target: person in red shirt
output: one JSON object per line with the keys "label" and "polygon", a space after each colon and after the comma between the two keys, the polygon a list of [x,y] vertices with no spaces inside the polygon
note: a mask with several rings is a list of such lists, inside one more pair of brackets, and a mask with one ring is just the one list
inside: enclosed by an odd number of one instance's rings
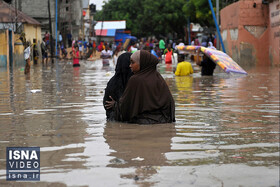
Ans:
{"label": "person in red shirt", "polygon": [[96,45],[96,41],[94,39],[93,44],[93,56],[96,56],[96,50],[97,46]]}
{"label": "person in red shirt", "polygon": [[172,56],[174,60],[173,51],[172,47],[171,49],[171,44],[168,44],[168,47],[164,50],[165,60],[166,64],[172,64]]}
{"label": "person in red shirt", "polygon": [[76,43],[75,46],[75,47],[73,51],[73,67],[79,67],[80,66],[79,62],[80,54],[79,47]]}
{"label": "person in red shirt", "polygon": [[48,44],[50,39],[50,33],[49,35],[48,31],[46,31],[45,36],[44,35],[46,42],[46,44]]}
{"label": "person in red shirt", "polygon": [[98,48],[98,50],[100,53],[103,49],[103,44],[104,46],[103,41],[101,41],[97,48]]}

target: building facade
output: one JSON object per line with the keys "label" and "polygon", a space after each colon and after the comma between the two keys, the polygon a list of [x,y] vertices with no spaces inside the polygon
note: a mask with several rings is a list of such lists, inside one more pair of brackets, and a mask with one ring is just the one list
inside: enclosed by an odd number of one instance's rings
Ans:
{"label": "building facade", "polygon": [[[89,1],[87,0],[57,0],[57,23],[58,27],[57,30],[62,33],[64,39],[67,37],[67,34],[71,33],[73,39],[79,37],[80,30],[82,29],[82,23],[83,17],[82,13],[83,7],[83,1]],[[49,21],[48,4],[48,0],[12,0],[12,4],[20,10],[29,16],[35,19],[41,23],[42,33],[43,35],[47,31],[49,31]],[[55,7],[56,0],[50,0],[50,10],[52,25],[52,32],[55,36],[56,14],[56,5]]]}
{"label": "building facade", "polygon": [[241,0],[228,6],[221,10],[221,27],[223,39],[227,52],[234,60],[243,65],[263,65],[280,66],[280,5],[279,0]]}
{"label": "building facade", "polygon": [[12,5],[8,4],[3,1],[0,1],[0,42],[0,67],[7,67],[15,61],[15,65],[24,64],[24,60],[23,55],[24,47],[19,34],[14,34],[15,32],[19,33],[24,32],[26,40],[32,44],[34,40],[39,44],[42,40],[41,35],[41,26],[39,22],[23,13],[21,11],[17,11]]}

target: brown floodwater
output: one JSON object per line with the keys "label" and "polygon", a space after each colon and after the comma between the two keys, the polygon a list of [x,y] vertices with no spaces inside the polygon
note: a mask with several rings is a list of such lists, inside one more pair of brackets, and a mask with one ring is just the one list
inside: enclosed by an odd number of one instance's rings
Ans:
{"label": "brown floodwater", "polygon": [[[24,75],[23,67],[14,67],[12,71],[0,68],[0,186],[151,186],[260,186],[279,186],[279,69],[274,67],[257,67],[243,68],[248,72],[248,76],[224,74],[217,66],[214,77],[201,77],[197,66],[193,76],[183,77],[174,77],[172,66],[159,65],[158,69],[165,79],[173,95],[176,106],[176,124],[145,125],[129,124],[106,121],[105,114],[102,102],[105,87],[108,81],[114,73],[114,67],[103,68],[100,61],[81,61],[81,68],[73,68],[71,62],[61,61],[53,65],[44,66],[40,64],[32,66],[30,76]],[[36,147],[40,147],[41,171],[40,182],[12,182],[6,181],[6,147]]]}

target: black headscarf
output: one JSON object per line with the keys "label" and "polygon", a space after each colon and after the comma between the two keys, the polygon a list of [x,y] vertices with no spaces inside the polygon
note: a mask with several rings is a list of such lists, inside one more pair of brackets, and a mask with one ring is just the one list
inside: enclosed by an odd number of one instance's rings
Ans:
{"label": "black headscarf", "polygon": [[106,111],[106,113],[107,119],[112,120],[114,119],[114,113],[112,109],[106,110],[105,106],[106,102],[106,101],[110,101],[112,100],[108,97],[111,96],[115,101],[119,101],[119,99],[123,93],[126,87],[127,83],[129,79],[133,74],[129,66],[130,64],[130,59],[131,53],[125,53],[121,55],[118,58],[115,70],[115,74],[109,81],[106,88],[105,87],[105,92],[103,100],[103,105]]}
{"label": "black headscarf", "polygon": [[135,52],[132,57],[135,62],[135,59],[139,59],[140,63],[140,71],[134,74],[129,80],[126,88],[122,96],[119,101],[115,107],[116,113],[116,119],[120,121],[125,121],[133,123],[147,124],[156,123],[170,123],[175,121],[175,106],[173,98],[169,89],[164,79],[156,69],[156,67],[159,61],[155,56],[144,50]]}

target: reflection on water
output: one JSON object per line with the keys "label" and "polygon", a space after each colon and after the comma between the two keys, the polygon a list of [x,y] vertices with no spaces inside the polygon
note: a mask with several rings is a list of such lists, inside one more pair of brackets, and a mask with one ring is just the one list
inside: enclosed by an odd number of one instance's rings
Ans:
{"label": "reflection on water", "polygon": [[103,135],[106,141],[105,141],[113,151],[109,155],[113,157],[107,167],[122,168],[132,167],[136,169],[134,173],[126,174],[121,175],[121,178],[126,178],[135,179],[135,176],[140,181],[145,180],[143,179],[148,178],[156,173],[160,166],[166,166],[170,165],[164,154],[171,151],[171,140],[175,135],[175,128],[173,124],[164,124],[152,126],[146,125],[125,124],[121,123],[107,123],[105,127]]}
{"label": "reflection on water", "polygon": [[[113,167],[142,166],[150,166],[154,165],[159,166],[168,164],[166,158],[164,154],[171,151],[171,138],[175,136],[175,128],[173,124],[165,124],[152,126],[146,125],[125,124],[121,123],[107,123],[105,127],[103,135],[106,141],[110,148],[114,150],[110,155],[118,159],[116,160],[121,160],[121,165],[115,160],[111,160],[109,166]],[[145,150],[152,150],[152,153],[147,151]],[[138,157],[144,160],[138,159],[134,159]]]}
{"label": "reflection on water", "polygon": [[23,186],[67,186],[116,186],[120,185],[131,186],[279,186],[279,69],[259,67],[248,69],[248,76],[227,75],[218,70],[213,77],[201,77],[199,72],[192,76],[180,77],[175,77],[172,72],[175,67],[171,66],[160,65],[159,70],[169,86],[174,98],[176,106],[176,123],[148,126],[106,122],[102,101],[104,90],[109,79],[114,73],[114,66],[103,68],[101,61],[89,62],[81,62],[81,68],[73,68],[71,62],[63,62],[46,66],[39,65],[32,67],[30,76],[25,76],[22,68],[15,68],[12,72],[0,70],[0,186],[18,183],[5,181],[6,155],[6,147],[10,146],[41,146],[41,182],[35,183],[19,183]]}

